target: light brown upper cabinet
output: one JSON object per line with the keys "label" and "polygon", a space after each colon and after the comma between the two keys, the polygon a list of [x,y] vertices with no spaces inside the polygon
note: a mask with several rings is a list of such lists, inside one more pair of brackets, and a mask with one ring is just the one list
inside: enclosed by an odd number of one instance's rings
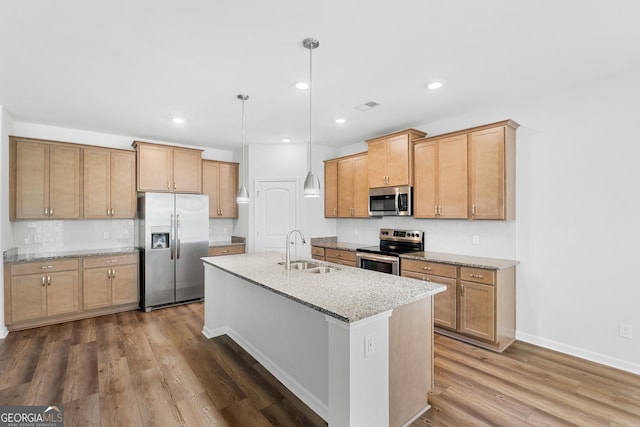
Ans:
{"label": "light brown upper cabinet", "polygon": [[84,148],[83,153],[83,168],[84,196],[83,217],[87,219],[135,218],[136,210],[136,153],[132,151],[115,150],[96,148]]}
{"label": "light brown upper cabinet", "polygon": [[80,219],[81,205],[81,148],[72,144],[57,143],[24,138],[10,137],[10,219]]}
{"label": "light brown upper cabinet", "polygon": [[356,155],[339,158],[337,167],[338,173],[338,217],[368,217],[368,187],[367,183],[368,165],[368,158],[367,153],[361,153]]}
{"label": "light brown upper cabinet", "polygon": [[202,193],[202,150],[177,147],[134,141],[132,145],[137,151],[137,191],[142,192],[152,191],[157,192]]}
{"label": "light brown upper cabinet", "polygon": [[475,129],[469,133],[468,159],[469,163],[469,210],[471,219],[501,219],[510,220],[515,219],[515,133],[519,125],[511,120],[501,122]]}
{"label": "light brown upper cabinet", "polygon": [[415,139],[424,137],[426,133],[413,129],[403,131],[369,140],[367,140],[368,148],[368,188],[391,187],[412,185],[413,174],[411,169],[413,164],[413,152],[411,148],[411,142]]}
{"label": "light brown upper cabinet", "polygon": [[324,161],[324,216],[328,218],[332,217],[334,218],[338,216],[338,160],[335,159]]}
{"label": "light brown upper cabinet", "polygon": [[439,138],[417,139],[414,148],[414,217],[419,218],[467,218],[468,195],[467,152],[467,134],[463,134],[445,138]]}
{"label": "light brown upper cabinet", "polygon": [[202,160],[202,180],[203,194],[209,195],[209,218],[238,218],[236,195],[238,188],[238,163],[232,163],[206,160]]}

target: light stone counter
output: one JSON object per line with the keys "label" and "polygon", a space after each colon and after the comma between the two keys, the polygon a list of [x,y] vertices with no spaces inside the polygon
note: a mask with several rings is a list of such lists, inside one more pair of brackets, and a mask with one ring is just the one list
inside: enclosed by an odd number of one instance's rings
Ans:
{"label": "light stone counter", "polygon": [[204,262],[280,295],[345,322],[355,322],[438,293],[447,289],[444,285],[422,281],[324,262],[312,261],[324,265],[328,265],[336,269],[326,274],[317,274],[302,270],[287,270],[277,262],[282,261],[281,254],[268,252],[264,253],[203,258]]}
{"label": "light stone counter", "polygon": [[510,268],[515,266],[520,262],[515,260],[482,257],[433,252],[424,251],[426,252],[418,252],[400,255],[401,259],[410,259],[433,262],[457,265],[465,267],[482,268],[500,270]]}

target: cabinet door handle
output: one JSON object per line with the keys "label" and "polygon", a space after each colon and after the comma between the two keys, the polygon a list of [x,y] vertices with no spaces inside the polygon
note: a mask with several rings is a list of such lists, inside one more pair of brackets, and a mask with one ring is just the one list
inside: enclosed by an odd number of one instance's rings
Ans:
{"label": "cabinet door handle", "polygon": [[111,278],[115,278],[116,276],[116,270],[114,269],[112,269],[111,276]]}
{"label": "cabinet door handle", "polygon": [[111,208],[111,216],[114,216],[115,210],[114,208]]}
{"label": "cabinet door handle", "polygon": [[45,285],[46,275],[43,275],[42,278],[42,286],[44,287]]}
{"label": "cabinet door handle", "polygon": [[334,208],[334,215],[337,215],[337,208]]}
{"label": "cabinet door handle", "polygon": [[472,208],[471,212],[472,216],[475,216],[476,214],[476,208],[475,203],[473,206],[472,204]]}
{"label": "cabinet door handle", "polygon": [[47,275],[47,284],[49,287],[51,283],[51,279],[50,275]]}
{"label": "cabinet door handle", "polygon": [[464,285],[461,285],[461,295],[464,296]]}
{"label": "cabinet door handle", "polygon": [[106,210],[106,215],[109,216],[110,216],[110,211],[108,207]]}
{"label": "cabinet door handle", "polygon": [[177,185],[174,181],[174,192],[176,190],[177,186]]}
{"label": "cabinet door handle", "polygon": [[438,214],[441,215],[442,215],[442,206],[439,206],[438,209]]}
{"label": "cabinet door handle", "polygon": [[221,253],[227,253],[230,251],[228,250],[222,250]]}
{"label": "cabinet door handle", "polygon": [[170,190],[170,183],[167,179],[167,189]]}
{"label": "cabinet door handle", "polygon": [[112,260],[107,260],[106,263],[116,263],[117,261],[117,259],[110,259]]}
{"label": "cabinet door handle", "polygon": [[484,277],[483,275],[479,275],[471,273],[470,272],[470,277],[482,279]]}
{"label": "cabinet door handle", "polygon": [[430,267],[425,267],[427,266],[423,267],[423,269],[428,271],[432,271],[432,268]]}
{"label": "cabinet door handle", "polygon": [[49,216],[53,216],[54,214],[53,208],[50,208],[49,211]]}
{"label": "cabinet door handle", "polygon": [[41,269],[49,269],[54,267],[51,265],[44,265],[46,266],[41,266]]}
{"label": "cabinet door handle", "polygon": [[111,277],[111,269],[108,269],[108,279],[112,278]]}
{"label": "cabinet door handle", "polygon": [[44,214],[45,216],[49,216],[49,209],[47,208],[44,209]]}

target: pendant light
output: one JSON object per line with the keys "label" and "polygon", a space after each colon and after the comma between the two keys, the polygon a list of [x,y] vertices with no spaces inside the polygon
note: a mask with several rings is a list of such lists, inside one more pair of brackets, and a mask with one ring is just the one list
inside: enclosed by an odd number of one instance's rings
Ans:
{"label": "pendant light", "polygon": [[308,159],[308,172],[304,184],[304,197],[320,197],[320,183],[318,177],[312,172],[312,158],[311,154],[312,146],[312,87],[313,89],[312,80],[312,51],[319,46],[319,41],[312,38],[307,38],[302,41],[303,46],[309,50],[310,61],[309,74],[309,136]]}
{"label": "pendant light", "polygon": [[242,144],[242,174],[241,185],[237,193],[237,203],[241,203],[244,204],[249,203],[250,197],[247,189],[244,183],[244,171],[246,168],[245,156],[244,133],[244,105],[245,101],[249,99],[249,95],[239,94],[236,97],[242,101],[242,138],[241,136]]}

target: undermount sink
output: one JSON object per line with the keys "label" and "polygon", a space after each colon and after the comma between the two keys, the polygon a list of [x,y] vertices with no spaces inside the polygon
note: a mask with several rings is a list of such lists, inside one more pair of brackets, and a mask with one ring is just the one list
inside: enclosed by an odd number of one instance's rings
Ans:
{"label": "undermount sink", "polygon": [[[305,271],[310,273],[321,274],[325,274],[330,272],[336,270],[336,268],[323,265],[313,262],[307,261],[301,260],[303,261],[292,261],[290,264],[292,270],[300,270]],[[283,265],[286,263],[280,262],[277,264]]]}
{"label": "undermount sink", "polygon": [[319,274],[325,274],[330,272],[334,270],[334,268],[326,266],[320,266],[312,268],[306,270],[307,272]]}
{"label": "undermount sink", "polygon": [[316,263],[305,261],[294,261],[296,262],[291,262],[291,269],[303,270],[307,270],[320,267],[318,263]]}

